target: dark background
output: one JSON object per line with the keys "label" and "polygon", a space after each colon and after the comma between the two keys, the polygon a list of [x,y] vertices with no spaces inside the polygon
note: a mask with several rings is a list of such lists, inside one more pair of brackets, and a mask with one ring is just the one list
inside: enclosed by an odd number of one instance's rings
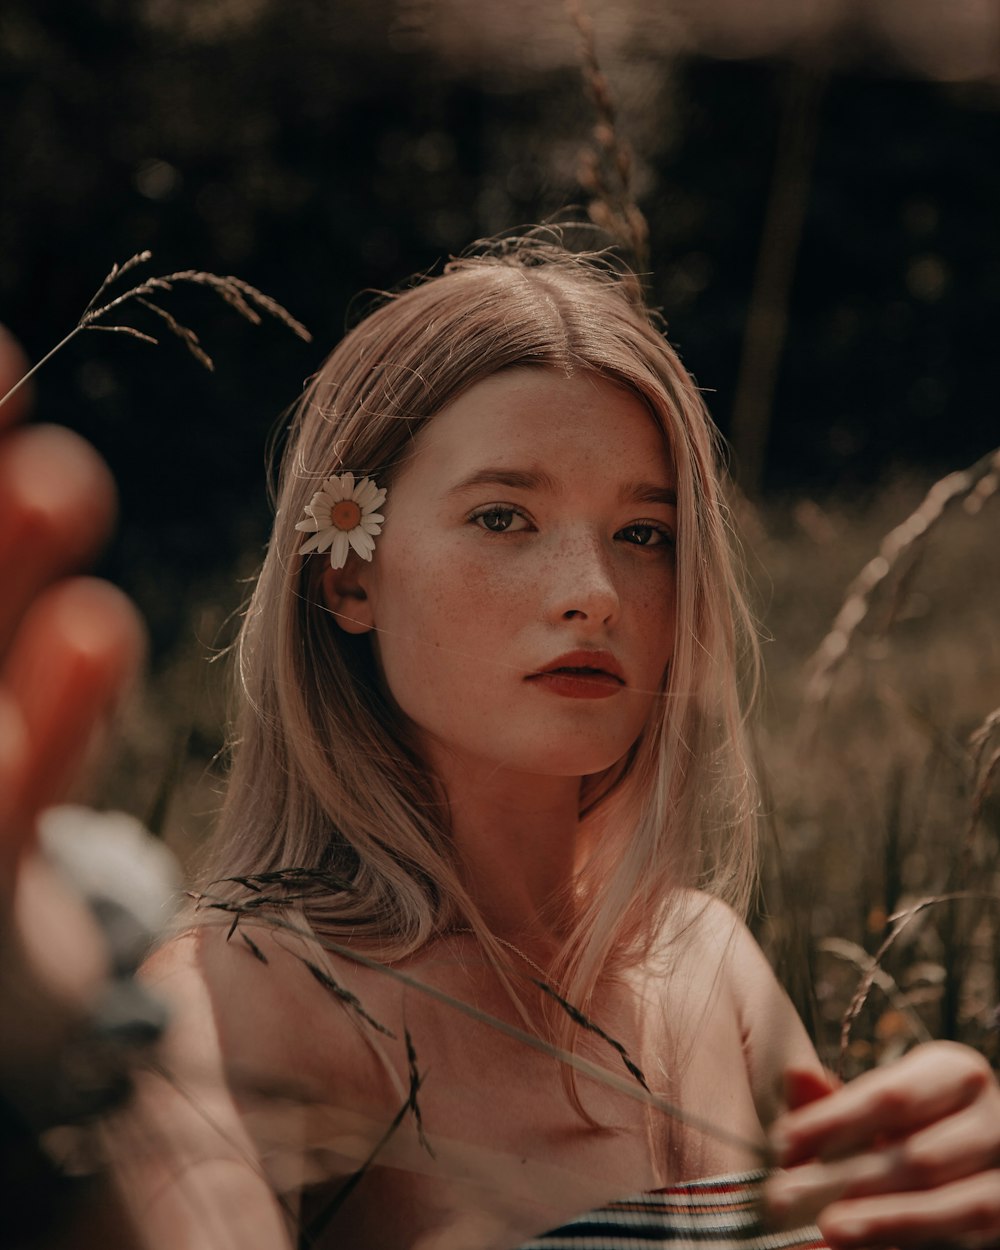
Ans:
{"label": "dark background", "polygon": [[[566,18],[556,3],[546,17],[550,45],[529,25],[491,46],[489,30],[476,40],[477,5],[467,5],[468,31],[431,2],[220,0],[214,5],[153,0],[4,0],[0,20],[0,319],[16,330],[34,361],[69,331],[112,262],[152,248],[151,274],[196,267],[241,276],[282,302],[315,333],[310,347],[273,322],[254,330],[206,291],[178,291],[163,302],[197,331],[218,368],[209,375],[168,335],[158,349],[115,335],[87,333],[44,369],[37,382],[37,412],[83,430],[112,462],[122,489],[123,525],[106,568],[141,600],[161,647],[181,630],[188,599],[220,576],[251,569],[266,534],[265,445],[282,412],[344,329],[360,290],[394,286],[482,235],[549,217],[586,199],[575,179],[577,157],[594,121]],[[969,463],[999,442],[995,400],[1000,293],[1000,91],[980,74],[949,83],[916,72],[857,31],[835,45],[722,57],[710,47],[675,49],[634,25],[629,5],[596,4],[598,39],[617,31],[605,66],[622,105],[622,127],[637,147],[639,200],[651,223],[652,293],[724,431],[729,428],[761,241],[784,126],[804,125],[814,155],[798,165],[805,210],[801,246],[786,238],[794,269],[764,460],[764,498],[870,492],[901,466],[935,472]],[[158,333],[146,312],[133,308],[130,323]]]}

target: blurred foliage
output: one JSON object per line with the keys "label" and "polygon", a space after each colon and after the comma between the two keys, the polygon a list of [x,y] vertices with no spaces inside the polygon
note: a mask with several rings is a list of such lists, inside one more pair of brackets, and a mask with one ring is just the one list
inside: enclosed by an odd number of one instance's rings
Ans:
{"label": "blurred foliage", "polygon": [[769,835],[759,932],[816,1033],[825,1061],[836,1063],[842,1019],[868,963],[889,931],[891,916],[933,896],[972,890],[978,897],[930,906],[906,925],[883,961],[870,997],[853,1028],[845,1061],[848,1075],[885,1059],[927,1036],[957,1037],[1000,1062],[1000,798],[995,781],[984,788],[978,820],[972,819],[983,770],[977,770],[972,734],[1000,704],[1000,548],[996,541],[998,503],[995,497],[975,516],[958,507],[944,515],[910,561],[903,561],[874,597],[825,703],[808,705],[808,667],[858,570],[876,553],[882,536],[909,515],[923,495],[918,482],[907,478],[889,483],[863,507],[801,499],[793,507],[757,517],[749,543],[763,597],[767,683],[761,751]]}
{"label": "blurred foliage", "polygon": [[[162,654],[184,630],[189,599],[253,569],[268,525],[263,456],[269,430],[358,308],[357,291],[393,286],[479,236],[553,215],[583,198],[575,181],[579,153],[593,120],[580,77],[574,33],[560,4],[461,5],[453,0],[80,0],[6,0],[0,19],[0,312],[37,359],[72,325],[110,263],[149,246],[156,271],[192,267],[235,273],[282,301],[317,337],[309,348],[273,326],[256,332],[193,292],[178,296],[178,315],[197,328],[218,367],[204,375],[174,342],[157,349],[93,334],[47,368],[37,383],[41,417],[69,421],[93,438],[110,460],[122,485],[124,525],[106,568],[140,599]],[[621,105],[622,127],[638,152],[637,187],[652,228],[653,294],[724,430],[729,421],[789,65],[776,54],[799,57],[799,72],[833,73],[819,107],[817,143],[767,455],[766,482],[775,491],[872,486],[894,462],[947,466],[972,460],[996,440],[992,339],[1000,290],[998,96],[991,83],[908,81],[887,55],[890,0],[880,0],[862,38],[839,5],[770,3],[751,24],[738,6],[594,1],[598,47]],[[923,5],[911,30],[930,44],[933,26]],[[711,60],[710,51],[757,60]]]}

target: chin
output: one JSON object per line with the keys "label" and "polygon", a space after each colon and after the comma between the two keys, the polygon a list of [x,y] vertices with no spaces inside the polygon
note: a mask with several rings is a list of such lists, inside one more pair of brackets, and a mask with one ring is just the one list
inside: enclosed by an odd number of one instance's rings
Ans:
{"label": "chin", "polygon": [[574,749],[563,741],[555,751],[550,743],[539,747],[538,752],[525,758],[530,761],[525,771],[536,774],[557,777],[584,777],[602,773],[618,764],[627,754],[631,744],[622,747],[618,745],[603,748],[590,744]]}

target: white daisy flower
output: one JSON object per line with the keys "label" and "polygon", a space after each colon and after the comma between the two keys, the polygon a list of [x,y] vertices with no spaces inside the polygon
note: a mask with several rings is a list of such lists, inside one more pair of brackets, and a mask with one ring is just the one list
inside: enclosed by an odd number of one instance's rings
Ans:
{"label": "white daisy flower", "polygon": [[366,561],[370,561],[374,550],[374,536],[380,534],[384,518],[377,510],[386,499],[386,490],[378,488],[372,479],[364,476],[356,485],[353,471],[331,476],[325,481],[305,509],[307,517],[295,525],[297,530],[313,534],[299,549],[299,555],[325,551],[329,547],[332,568],[337,569],[344,567],[351,547]]}

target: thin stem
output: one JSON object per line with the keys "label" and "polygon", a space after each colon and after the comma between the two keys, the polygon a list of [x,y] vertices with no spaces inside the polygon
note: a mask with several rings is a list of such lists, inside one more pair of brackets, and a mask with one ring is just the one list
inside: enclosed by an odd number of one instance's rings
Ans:
{"label": "thin stem", "polygon": [[[632,1078],[627,1079],[572,1052],[566,1051],[518,1027],[397,968],[326,937],[316,938],[322,949],[376,972],[437,1002],[579,1072],[583,1075],[636,1101],[652,1107],[670,1117],[719,1141],[736,1146],[761,1163],[767,1164],[771,1158],[767,1147],[706,1118],[683,1110],[666,1099],[643,1088]],[[309,941],[316,935],[281,916],[259,917],[259,923],[267,924],[277,932]],[[212,895],[191,895],[204,906],[238,910],[240,905],[222,901],[210,902]],[[301,959],[295,952],[289,951],[292,956]]]}
{"label": "thin stem", "polygon": [[45,363],[71,341],[82,330],[83,326],[79,324],[72,330],[65,337],[23,375],[0,399],[0,406],[21,389]]}
{"label": "thin stem", "polygon": [[156,293],[172,291],[176,283],[189,283],[213,290],[251,324],[261,325],[261,309],[285,324],[302,340],[311,341],[310,332],[275,300],[242,280],[230,275],[225,277],[196,270],[188,270],[150,278],[98,307],[107,290],[126,273],[151,259],[152,252],[144,251],[134,255],[121,266],[114,265],[88,304],[74,329],[29,370],[0,400],[1,405],[27,383],[40,368],[82,331],[90,329],[125,334],[155,345],[160,341],[152,336],[127,325],[96,325],[98,320],[129,301],[137,301],[164,320],[172,333],[178,337],[199,362],[209,369],[214,367],[211,359],[200,345],[195,332],[177,321],[170,313],[146,297]]}
{"label": "thin stem", "polygon": [[789,72],[783,101],[777,151],[750,302],[729,435],[740,487],[752,501],[760,496],[782,354],[785,347],[794,279],[808,205],[826,76],[822,69],[793,67]]}

